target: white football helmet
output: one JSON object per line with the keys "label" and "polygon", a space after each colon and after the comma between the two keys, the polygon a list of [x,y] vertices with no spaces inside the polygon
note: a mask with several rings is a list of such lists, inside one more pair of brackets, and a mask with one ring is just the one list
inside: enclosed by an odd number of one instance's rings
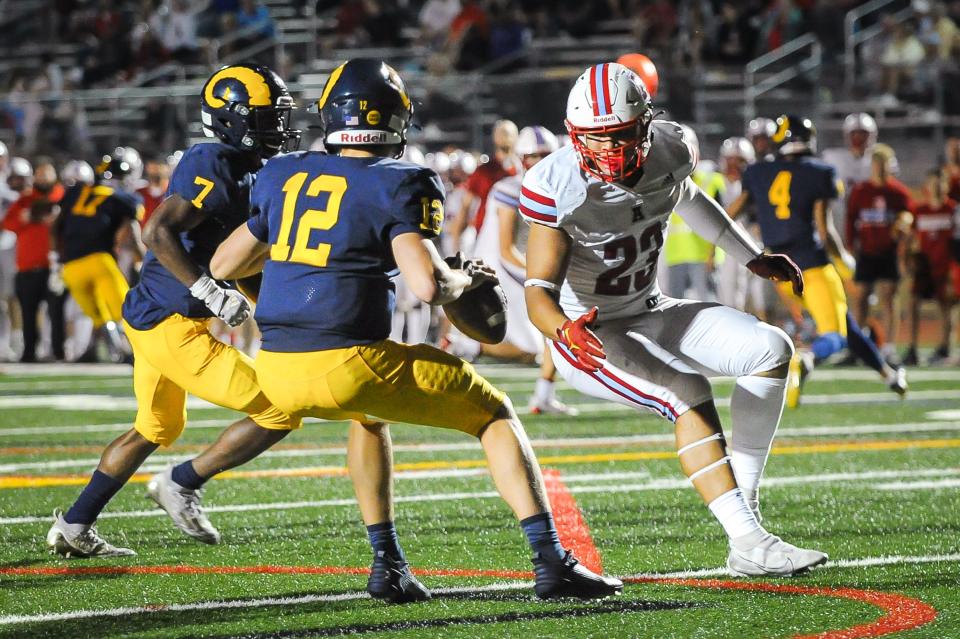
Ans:
{"label": "white football helmet", "polygon": [[756,137],[760,136],[764,136],[771,139],[777,129],[776,123],[772,119],[764,117],[759,117],[751,120],[748,124],[746,130],[746,137],[751,140]]}
{"label": "white football helmet", "polygon": [[844,136],[847,137],[852,133],[856,131],[864,131],[868,134],[867,147],[877,142],[878,128],[875,119],[867,113],[863,112],[858,112],[847,115],[843,122],[842,129]]}
{"label": "white football helmet", "polygon": [[10,163],[10,176],[14,176],[28,178],[32,178],[33,174],[33,168],[30,162],[24,158],[20,157],[12,157]]}
{"label": "white football helmet", "polygon": [[522,157],[528,155],[540,155],[545,156],[559,148],[558,140],[554,134],[543,126],[536,125],[525,127],[520,130],[515,148],[515,152]]}
{"label": "white football helmet", "polygon": [[[650,127],[653,117],[651,100],[643,82],[635,73],[619,63],[603,63],[591,67],[578,77],[568,97],[565,123],[583,170],[606,182],[622,181],[638,172],[651,147]],[[610,148],[591,150],[587,144],[586,135],[608,138],[614,145]]]}
{"label": "white football helmet", "polygon": [[420,148],[414,145],[408,144],[404,147],[404,151],[400,158],[401,160],[422,166],[426,166],[424,153]]}
{"label": "white football helmet", "polygon": [[95,180],[95,176],[93,168],[90,164],[82,160],[70,160],[63,168],[60,173],[61,179],[65,185],[70,186],[80,183],[89,185],[93,184]]}
{"label": "white football helmet", "polygon": [[756,159],[756,154],[753,145],[744,137],[730,137],[723,141],[720,148],[720,159],[740,158],[744,160],[748,163],[753,163]]}

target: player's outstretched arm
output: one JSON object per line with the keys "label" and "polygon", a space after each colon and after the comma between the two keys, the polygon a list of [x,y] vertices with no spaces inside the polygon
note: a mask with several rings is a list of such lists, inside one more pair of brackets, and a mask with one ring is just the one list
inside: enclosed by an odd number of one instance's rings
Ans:
{"label": "player's outstretched arm", "polygon": [[232,280],[246,278],[261,272],[267,257],[269,246],[255,237],[246,224],[242,224],[233,231],[218,247],[210,263],[211,276],[219,280]]}
{"label": "player's outstretched arm", "polygon": [[729,217],[734,220],[737,218],[746,206],[749,201],[751,196],[749,191],[743,191],[732,203],[728,205],[726,212]]}
{"label": "player's outstretched arm", "polygon": [[439,254],[434,244],[419,233],[410,232],[397,235],[392,241],[392,248],[396,263],[411,291],[421,300],[432,305],[443,305],[456,300],[465,292],[489,280],[496,280],[495,272],[480,261],[463,262],[463,268],[451,268]]}
{"label": "player's outstretched arm", "polygon": [[676,205],[675,209],[693,231],[709,242],[719,247],[745,265],[761,255],[762,251],[745,229],[734,222],[717,202],[705,194],[691,179],[687,178],[683,184],[684,194]]}

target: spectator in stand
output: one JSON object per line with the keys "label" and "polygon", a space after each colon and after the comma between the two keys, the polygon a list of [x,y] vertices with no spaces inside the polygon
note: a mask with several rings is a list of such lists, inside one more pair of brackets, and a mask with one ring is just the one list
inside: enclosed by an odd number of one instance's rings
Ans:
{"label": "spectator in stand", "polygon": [[667,51],[676,32],[678,23],[678,16],[673,2],[669,0],[655,0],[651,3],[645,3],[643,7],[639,12],[639,21],[637,26],[634,30],[638,36],[638,40],[644,43],[644,48]]}
{"label": "spectator in stand", "polygon": [[904,89],[904,85],[909,85],[919,66],[926,57],[926,52],[922,44],[915,34],[915,26],[912,21],[908,20],[892,26],[892,36],[882,54],[880,60],[883,71],[883,78],[882,83],[883,93],[879,98],[880,103],[886,106],[895,106],[898,102],[898,94]]}
{"label": "spectator in stand", "polygon": [[147,159],[144,166],[144,177],[147,183],[135,191],[143,199],[144,213],[140,222],[143,227],[155,209],[165,198],[171,172],[171,168],[165,158],[156,156]]}
{"label": "spectator in stand", "polygon": [[716,27],[714,54],[716,60],[730,64],[743,64],[752,59],[756,44],[757,33],[750,16],[746,11],[741,11],[734,2],[724,2],[720,9],[719,23]]}
{"label": "spectator in stand", "polygon": [[149,21],[149,26],[158,36],[167,54],[174,59],[184,64],[190,64],[197,61],[199,45],[196,32],[197,28],[197,18],[190,10],[187,0],[170,0],[160,5]]}
{"label": "spectator in stand", "polygon": [[890,169],[895,155],[893,149],[884,143],[874,145],[871,155],[872,172],[869,180],[855,185],[847,201],[846,239],[856,258],[856,268],[854,279],[857,285],[857,298],[854,304],[855,318],[862,327],[867,324],[870,295],[875,292],[879,300],[883,327],[887,343],[881,346],[881,351],[888,360],[896,358],[895,347],[899,318],[895,303],[895,295],[900,275],[900,262],[904,259],[905,240],[909,235],[913,206],[908,189],[891,175]]}
{"label": "spectator in stand", "polygon": [[522,10],[517,6],[506,4],[495,8],[492,12],[491,20],[488,57],[490,61],[502,61],[501,65],[497,67],[498,72],[503,72],[515,70],[523,66],[523,61],[516,57],[522,52],[527,45],[531,37],[531,33]]}
{"label": "spectator in stand", "polygon": [[46,301],[51,333],[51,348],[53,359],[60,361],[64,360],[64,344],[65,332],[63,310],[65,297],[61,281],[59,290],[51,290],[51,273],[59,270],[59,265],[51,263],[49,257],[51,251],[50,227],[56,215],[56,204],[63,196],[64,190],[57,180],[56,170],[51,160],[42,158],[37,160],[34,171],[32,188],[28,189],[8,210],[3,226],[17,235],[15,292],[20,305],[24,347],[20,362],[35,362],[37,342],[39,337],[37,318],[40,303]]}
{"label": "spectator in stand", "polygon": [[954,48],[960,39],[960,30],[954,20],[950,18],[946,11],[946,8],[943,2],[935,2],[932,7],[931,16],[933,23],[933,28],[937,35],[937,52],[938,58],[942,61],[948,60],[954,52]]}
{"label": "spectator in stand", "polygon": [[[470,176],[464,184],[465,191],[458,211],[452,222],[450,230],[451,244],[455,251],[462,250],[469,254],[466,245],[472,246],[476,230],[481,227],[486,209],[485,203],[488,193],[494,184],[505,177],[516,174],[519,165],[514,150],[518,135],[518,128],[511,120],[499,120],[494,124],[492,136],[494,145],[494,154],[489,161],[480,165]],[[473,230],[468,241],[463,235],[469,225]],[[475,209],[476,214],[471,220],[471,213]]]}
{"label": "spectator in stand", "polygon": [[954,212],[958,203],[946,197],[947,181],[945,172],[939,168],[928,172],[923,191],[923,201],[915,207],[913,232],[907,264],[913,278],[910,302],[910,344],[904,358],[904,364],[918,364],[917,350],[919,327],[920,304],[924,299],[936,300],[940,306],[941,339],[937,348],[926,364],[931,365],[945,362],[950,357],[951,317],[952,308],[960,294],[960,279],[952,272],[958,269],[952,258],[951,246],[955,229]]}
{"label": "spectator in stand", "polygon": [[241,0],[239,9],[236,13],[237,28],[241,30],[252,30],[251,35],[245,36],[241,48],[254,44],[263,40],[272,40],[275,35],[275,25],[267,7],[253,0]]}
{"label": "spectator in stand", "polygon": [[440,48],[446,39],[450,27],[453,21],[459,14],[461,10],[460,0],[426,0],[419,14],[418,21],[421,31],[420,40],[433,48]]}
{"label": "spectator in stand", "polygon": [[221,26],[224,15],[235,15],[240,9],[240,0],[210,0],[209,4],[197,15],[197,36],[207,38],[213,38],[221,36],[223,33]]}
{"label": "spectator in stand", "polygon": [[455,68],[462,71],[474,70],[486,63],[489,37],[489,18],[482,4],[475,0],[462,0],[460,12],[451,23],[448,38],[444,48],[454,62]]}

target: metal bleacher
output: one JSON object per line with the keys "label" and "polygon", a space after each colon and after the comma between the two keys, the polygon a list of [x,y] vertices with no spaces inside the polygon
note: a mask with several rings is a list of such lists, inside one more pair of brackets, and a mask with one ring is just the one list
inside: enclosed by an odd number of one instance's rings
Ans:
{"label": "metal bleacher", "polygon": [[[430,72],[432,51],[416,45],[403,48],[338,49],[331,46],[336,25],[334,14],[314,14],[313,3],[296,4],[283,0],[263,0],[275,22],[276,38],[237,51],[234,46],[246,33],[232,33],[207,43],[208,58],[204,63],[185,66],[171,63],[138,75],[122,85],[71,92],[65,96],[40,96],[40,100],[69,100],[84,110],[91,135],[100,149],[122,142],[139,142],[146,107],[167,102],[187,129],[187,142],[200,137],[195,114],[198,87],[214,67],[256,56],[283,70],[293,92],[304,102],[318,95],[331,70],[344,59],[357,56],[382,57],[399,69],[428,119],[423,130],[413,132],[414,139],[429,147],[450,143],[483,149],[491,124],[500,117],[511,117],[522,126],[536,122],[560,129],[566,92],[573,79],[588,65],[632,51],[645,50],[622,20],[598,23],[593,36],[578,38],[562,35],[532,40],[521,53],[473,71],[439,74]],[[899,19],[903,18],[902,0],[872,0],[848,15],[847,49],[840,55],[824,51],[816,38],[808,33],[741,67],[727,67],[706,61],[696,66],[683,66],[663,52],[649,51],[664,78],[657,101],[671,116],[691,122],[699,133],[707,157],[724,137],[740,133],[749,117],[797,109],[815,117],[828,145],[838,142],[841,121],[848,112],[864,110],[873,113],[882,127],[899,132],[917,132],[937,144],[947,126],[960,124],[943,115],[942,104],[883,106],[864,98],[856,79],[862,76],[858,50],[880,33],[875,29],[857,27],[865,17],[889,10]],[[28,46],[0,52],[0,76],[13,69],[39,65],[40,57],[47,53],[66,66],[76,58],[75,46],[39,40]],[[6,1],[21,18],[43,11],[44,0]],[[12,9],[0,14],[0,25]],[[300,126],[309,124],[301,112]]]}

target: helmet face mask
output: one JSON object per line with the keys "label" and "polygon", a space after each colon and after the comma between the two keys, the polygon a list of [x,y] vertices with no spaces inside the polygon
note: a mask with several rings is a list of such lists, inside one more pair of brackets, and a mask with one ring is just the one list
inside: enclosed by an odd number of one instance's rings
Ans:
{"label": "helmet face mask", "polygon": [[581,168],[590,174],[605,182],[619,182],[628,179],[638,171],[646,158],[651,146],[649,128],[652,121],[652,114],[648,111],[644,116],[629,122],[598,127],[576,127],[567,122],[567,128],[574,147],[580,159]]}
{"label": "helmet face mask", "polygon": [[201,96],[201,118],[204,134],[242,151],[255,153],[262,158],[268,158],[280,152],[287,152],[298,149],[301,131],[290,128],[290,117],[295,104],[284,83],[275,73],[265,66],[244,64],[224,67],[213,74],[204,85]]}

